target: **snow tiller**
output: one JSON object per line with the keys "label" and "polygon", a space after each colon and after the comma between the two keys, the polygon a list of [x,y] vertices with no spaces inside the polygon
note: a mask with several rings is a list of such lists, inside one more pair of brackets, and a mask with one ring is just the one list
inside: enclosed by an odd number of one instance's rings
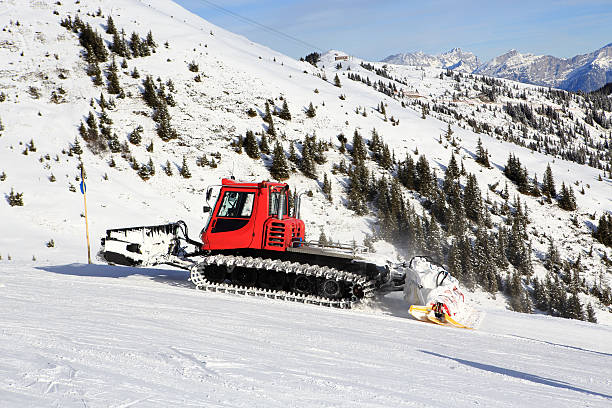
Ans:
{"label": "snow tiller", "polygon": [[[271,182],[251,183],[239,183],[229,179],[223,179],[221,185],[208,187],[206,194],[206,206],[202,209],[209,214],[208,222],[201,232],[201,242],[189,238],[186,224],[181,221],[169,224],[140,227],[109,229],[102,241],[101,258],[111,264],[145,267],[161,264],[169,264],[190,271],[190,280],[198,289],[266,297],[340,308],[350,308],[359,302],[395,291],[405,291],[407,271],[411,271],[411,282],[417,282],[414,277],[424,273],[403,264],[377,264],[370,260],[371,256],[361,248],[348,245],[322,246],[316,243],[305,241],[305,224],[300,218],[300,196],[295,194],[293,213],[289,214],[288,184]],[[405,296],[412,304],[426,306],[427,292],[423,298],[423,284],[416,283]],[[419,268],[434,271],[433,263],[426,267],[423,259]],[[214,188],[219,189],[215,202],[210,202]],[[444,323],[445,311],[437,315]],[[416,291],[421,297],[414,298]]]}

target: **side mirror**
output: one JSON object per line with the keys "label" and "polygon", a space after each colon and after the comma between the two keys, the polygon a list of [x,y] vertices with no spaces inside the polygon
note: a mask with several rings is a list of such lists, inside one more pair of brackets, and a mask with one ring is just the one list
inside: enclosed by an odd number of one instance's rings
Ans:
{"label": "side mirror", "polygon": [[208,202],[210,200],[212,193],[212,188],[208,188],[206,194],[206,201]]}
{"label": "side mirror", "polygon": [[207,213],[211,211],[211,207],[209,206],[204,206],[203,208],[203,212],[206,213]]}

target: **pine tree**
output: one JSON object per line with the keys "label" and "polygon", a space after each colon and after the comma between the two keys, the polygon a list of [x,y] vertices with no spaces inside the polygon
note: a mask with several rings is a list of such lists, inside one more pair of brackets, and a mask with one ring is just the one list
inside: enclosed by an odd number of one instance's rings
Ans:
{"label": "pine tree", "polygon": [[546,258],[544,265],[549,271],[554,272],[559,272],[561,265],[561,258],[552,238],[550,240]]}
{"label": "pine tree", "polygon": [[333,201],[332,196],[332,187],[330,182],[327,176],[327,173],[324,173],[323,188],[323,192],[328,200],[328,201],[332,202]]}
{"label": "pine tree", "polygon": [[[391,199],[388,184],[386,179],[383,175],[377,184],[376,190],[378,194],[376,198],[377,216],[379,220],[380,228],[380,236],[388,240],[392,240],[397,234],[398,227],[397,218],[397,214],[395,213],[391,203]],[[422,245],[424,240],[422,228],[421,233],[417,239],[415,239],[413,243],[415,247],[419,247],[422,251],[423,249]]]}
{"label": "pine tree", "polygon": [[509,154],[508,161],[504,169],[505,176],[516,184],[519,191],[525,194],[529,192],[529,183],[527,174],[527,170],[521,164],[519,158],[512,154]]}
{"label": "pine tree", "polygon": [[183,155],[183,160],[181,168],[180,174],[182,177],[187,179],[192,177],[191,173],[187,165],[186,157],[184,156]]}
{"label": "pine tree", "polygon": [[[488,151],[483,148],[482,142],[480,138],[479,138],[477,146],[476,154],[476,158],[475,161],[485,167],[489,168],[491,167],[489,162],[488,155]],[[450,124],[449,127],[450,129]]]}
{"label": "pine tree", "polygon": [[515,272],[511,277],[507,277],[506,292],[510,298],[510,305],[512,310],[523,313],[531,313],[531,303],[528,297],[527,293],[524,288],[519,274]]}
{"label": "pine tree", "polygon": [[116,134],[114,134],[109,138],[108,143],[108,147],[112,153],[119,153],[121,150],[121,146],[119,142],[118,138]]}
{"label": "pine tree", "polygon": [[139,36],[136,32],[131,33],[130,44],[130,49],[134,58],[136,58],[142,56],[140,53],[142,46],[141,40]]}
{"label": "pine tree", "polygon": [[448,267],[449,273],[463,283],[461,259],[459,239],[457,236],[453,241],[449,249],[448,258]]}
{"label": "pine tree", "polygon": [[288,158],[290,162],[294,163],[298,163],[299,160],[296,152],[294,143],[293,140],[290,144],[289,152],[289,156]]}
{"label": "pine tree", "polygon": [[11,187],[11,191],[8,197],[8,202],[11,207],[18,206],[22,206],[24,205],[23,198],[23,193],[16,193]]}
{"label": "pine tree", "polygon": [[353,159],[353,163],[356,163],[365,160],[367,156],[367,154],[363,140],[360,134],[355,130],[353,138],[351,155]]}
{"label": "pine tree", "polygon": [[308,118],[312,118],[316,116],[316,111],[311,101],[309,105],[309,106],[306,111],[306,115]]}
{"label": "pine tree", "polygon": [[117,74],[118,68],[116,64],[114,58],[109,68],[107,74],[108,83],[107,90],[109,94],[120,94],[122,90],[119,81]]}
{"label": "pine tree", "polygon": [[274,125],[274,123],[272,117],[270,117],[270,118],[266,132],[269,135],[273,137],[276,137],[276,131]]}
{"label": "pine tree", "polygon": [[269,103],[270,102],[266,101],[265,106],[265,113],[263,117],[263,121],[268,124],[272,121],[272,117]]}
{"label": "pine tree", "polygon": [[482,220],[482,199],[481,195],[476,178],[475,174],[470,174],[467,178],[467,182],[464,191],[464,205],[466,217],[476,223],[480,223]]}
{"label": "pine tree", "polygon": [[319,236],[318,243],[321,246],[328,246],[329,244],[329,242],[322,228]]}
{"label": "pine tree", "polygon": [[470,289],[474,289],[475,279],[475,274],[473,266],[472,256],[472,247],[469,239],[466,235],[461,235],[459,239],[459,250],[461,262],[462,274],[462,282]]}
{"label": "pine tree", "polygon": [[451,136],[452,136],[454,132],[452,131],[450,123],[449,123],[447,127],[446,133],[445,134],[445,138],[449,141],[451,140]]}
{"label": "pine tree", "polygon": [[140,145],[142,139],[142,135],[143,129],[140,125],[134,129],[130,134],[128,138],[128,139],[132,144],[136,145]]}
{"label": "pine tree", "polygon": [[473,249],[473,264],[477,279],[481,286],[490,293],[494,293],[498,291],[497,280],[497,271],[493,255],[493,248],[491,247],[491,243],[485,229],[483,227],[479,227],[476,232],[476,236]]}
{"label": "pine tree", "polygon": [[431,258],[436,262],[443,262],[443,240],[442,233],[435,218],[432,216],[428,222],[427,237],[426,241],[428,253]]}
{"label": "pine tree", "polygon": [[534,174],[534,178],[529,192],[532,196],[539,197],[541,194],[537,177],[537,174]]}
{"label": "pine tree", "polygon": [[107,19],[107,25],[106,23],[107,28],[106,29],[106,33],[109,34],[113,35],[117,32],[116,29],[114,22],[111,16],[109,15]]}
{"label": "pine tree", "polygon": [[548,297],[546,293],[546,288],[542,282],[541,284],[537,277],[534,277],[532,281],[533,289],[533,298],[535,303],[534,306],[538,309],[542,311],[549,311],[549,301]]}
{"label": "pine tree", "polygon": [[283,104],[281,110],[278,115],[281,119],[289,121],[291,120],[291,115],[286,99],[283,102]]}
{"label": "pine tree", "polygon": [[274,149],[273,153],[273,157],[272,164],[270,169],[270,173],[273,178],[279,181],[289,178],[289,170],[288,165],[286,161],[285,152],[281,144],[277,142]]}
{"label": "pine tree", "polygon": [[341,83],[337,73],[336,74],[334,78],[334,84],[335,86],[340,88],[341,87]]}
{"label": "pine tree", "polygon": [[80,155],[84,152],[83,151],[77,138],[75,138],[74,143],[71,148],[71,152],[76,155]]}
{"label": "pine tree", "polygon": [[612,246],[612,216],[609,214],[603,214],[599,220],[597,229],[593,233],[593,235],[598,241],[607,246]]}
{"label": "pine tree", "polygon": [[245,139],[244,144],[245,149],[246,153],[250,158],[255,159],[260,158],[260,154],[258,144],[256,138],[251,130],[247,130]]}
{"label": "pine tree", "polygon": [[595,323],[597,323],[597,319],[595,313],[595,312],[591,303],[589,303],[586,309],[587,315],[586,317],[588,322]]}
{"label": "pine tree", "polygon": [[97,62],[93,62],[95,63],[90,64],[87,71],[87,74],[93,77],[93,81],[94,85],[99,86],[103,84],[102,75],[101,76],[101,71]]}
{"label": "pine tree", "polygon": [[[90,27],[89,22],[81,27],[79,35],[79,41],[81,45],[86,49],[90,48],[98,63],[99,62],[105,62],[108,56],[108,53],[104,41],[100,35]],[[76,24],[76,17],[75,19],[75,26]]]}
{"label": "pine tree", "polygon": [[168,141],[178,137],[176,130],[172,127],[170,122],[171,118],[169,114],[165,103],[160,103],[154,115],[154,119],[157,123],[157,133],[160,138],[164,141]]}
{"label": "pine tree", "polygon": [[157,91],[155,83],[152,76],[148,75],[143,82],[144,91],[143,92],[143,98],[146,104],[150,107],[156,109],[160,105],[160,101],[157,95]]}
{"label": "pine tree", "polygon": [[348,208],[354,211],[358,215],[365,215],[368,210],[366,203],[367,181],[369,177],[369,173],[363,162],[364,161],[358,161],[354,167],[349,170],[349,175]]}
{"label": "pine tree", "polygon": [[391,155],[389,148],[387,144],[384,144],[379,162],[379,164],[382,168],[386,170],[390,170],[393,164],[392,158]]}
{"label": "pine tree", "polygon": [[556,191],[555,184],[551,168],[550,169],[550,164],[548,164],[543,177],[542,186],[542,192],[545,196],[549,198],[549,200],[556,197]]}
{"label": "pine tree", "polygon": [[402,162],[398,168],[398,177],[401,183],[407,188],[413,190],[416,188],[415,179],[416,181],[415,166],[414,162],[411,156],[408,153],[404,162]]}
{"label": "pine tree", "polygon": [[157,46],[156,42],[154,40],[151,30],[147,33],[147,34],[145,42],[147,46],[151,48],[154,53]]}
{"label": "pine tree", "polygon": [[313,144],[307,135],[302,145],[302,155],[300,163],[300,170],[308,177],[314,179],[317,177],[314,156],[315,153]]}
{"label": "pine tree", "polygon": [[455,157],[453,153],[445,171],[444,185],[444,189],[446,193],[452,188],[452,184],[459,181],[460,173]]}
{"label": "pine tree", "polygon": [[433,189],[433,181],[428,161],[424,155],[421,155],[418,160],[415,167],[415,187],[417,191],[426,197],[430,197]]}
{"label": "pine tree", "polygon": [[150,176],[154,176],[156,172],[155,170],[155,166],[151,158],[150,157],[147,165],[149,172]]}
{"label": "pine tree", "polygon": [[568,301],[567,317],[574,319],[581,320],[585,320],[585,316],[584,314],[583,307],[578,297],[577,289],[574,286],[571,291],[571,295]]}
{"label": "pine tree", "polygon": [[386,111],[384,103],[381,100],[380,106],[379,104],[378,110],[381,114],[386,116]]}
{"label": "pine tree", "polygon": [[111,45],[111,50],[116,54],[122,57],[130,57],[129,53],[125,39],[125,33],[122,31],[120,35],[117,31],[113,35],[113,42]]}
{"label": "pine tree", "polygon": [[173,175],[172,166],[171,168],[171,164],[168,159],[164,167],[164,170],[167,176],[171,176]]}
{"label": "pine tree", "polygon": [[266,134],[262,134],[262,135],[259,147],[260,147],[261,152],[265,154],[270,154],[270,150]]}
{"label": "pine tree", "polygon": [[576,210],[576,201],[575,196],[573,190],[571,186],[567,187],[563,182],[559,199],[559,207],[567,211],[572,211]]}
{"label": "pine tree", "polygon": [[150,174],[149,166],[145,165],[143,165],[137,170],[138,174],[141,178],[142,179],[146,181],[147,180],[151,177],[151,172]]}

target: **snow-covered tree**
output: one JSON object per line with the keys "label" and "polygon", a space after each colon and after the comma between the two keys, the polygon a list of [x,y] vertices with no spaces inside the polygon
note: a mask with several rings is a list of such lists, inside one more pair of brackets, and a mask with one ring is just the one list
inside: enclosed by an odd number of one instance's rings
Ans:
{"label": "snow-covered tree", "polygon": [[270,173],[273,178],[279,181],[289,178],[289,171],[285,155],[285,152],[281,144],[277,142],[273,152],[273,156],[272,165],[270,169]]}

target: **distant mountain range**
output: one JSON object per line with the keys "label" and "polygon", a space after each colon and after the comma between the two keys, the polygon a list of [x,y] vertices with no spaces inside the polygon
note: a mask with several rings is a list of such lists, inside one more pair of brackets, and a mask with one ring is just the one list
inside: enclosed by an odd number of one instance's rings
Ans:
{"label": "distant mountain range", "polygon": [[381,61],[384,62],[401,65],[422,66],[445,69],[450,69],[470,73],[477,69],[481,64],[479,58],[472,53],[464,51],[459,48],[453,48],[451,51],[437,55],[428,55],[420,51],[409,53],[391,55]]}
{"label": "distant mountain range", "polygon": [[547,55],[522,54],[515,50],[511,50],[504,54],[494,58],[484,64],[480,63],[478,58],[472,53],[456,48],[440,55],[429,55],[419,52],[391,55],[381,61],[394,64],[430,67],[437,67],[443,69],[450,69],[508,79],[530,84],[554,87],[571,91],[593,91],[612,81],[612,43],[592,52],[565,59]]}

